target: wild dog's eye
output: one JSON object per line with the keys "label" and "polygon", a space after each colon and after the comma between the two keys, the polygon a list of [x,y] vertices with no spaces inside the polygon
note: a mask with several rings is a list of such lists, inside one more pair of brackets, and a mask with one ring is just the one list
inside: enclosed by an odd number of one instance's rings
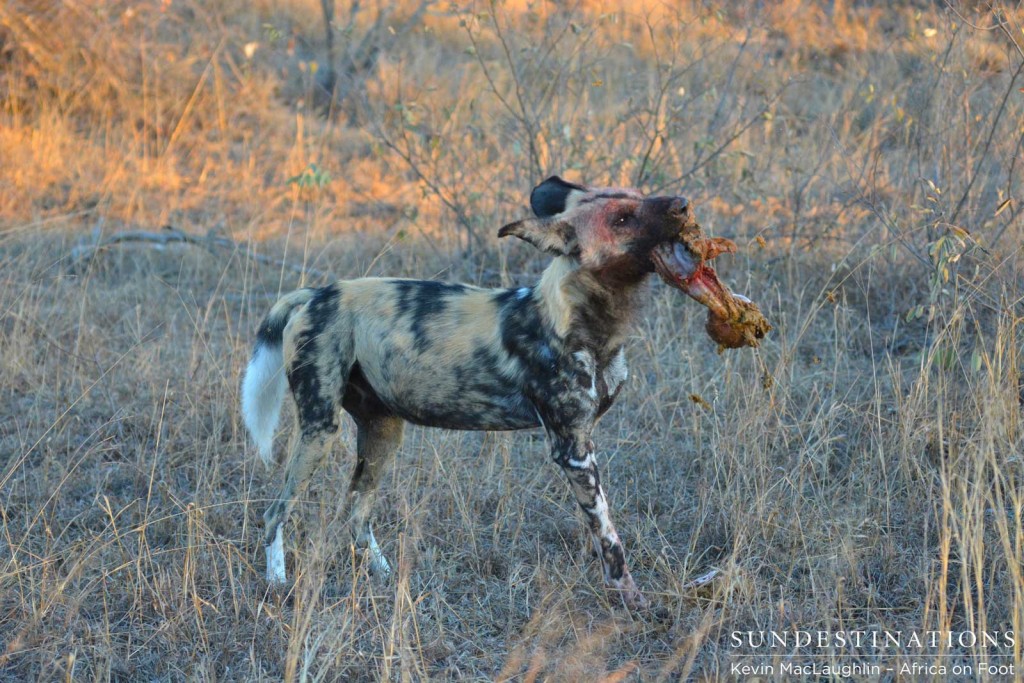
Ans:
{"label": "wild dog's eye", "polygon": [[613,226],[619,227],[627,224],[632,217],[632,213],[623,213],[615,217],[613,221]]}

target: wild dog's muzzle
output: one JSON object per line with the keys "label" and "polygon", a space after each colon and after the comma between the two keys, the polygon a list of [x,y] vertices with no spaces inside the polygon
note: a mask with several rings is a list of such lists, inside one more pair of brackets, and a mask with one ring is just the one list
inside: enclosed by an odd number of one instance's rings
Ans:
{"label": "wild dog's muzzle", "polygon": [[694,218],[690,208],[683,198],[674,198],[666,208],[666,213],[680,221],[681,226],[677,236],[653,249],[652,258],[655,269],[666,283],[682,291],[709,309],[705,329],[721,350],[746,346],[756,347],[772,328],[757,306],[746,297],[732,293],[719,279],[709,262],[722,253],[736,253],[737,247],[730,239],[706,237]]}

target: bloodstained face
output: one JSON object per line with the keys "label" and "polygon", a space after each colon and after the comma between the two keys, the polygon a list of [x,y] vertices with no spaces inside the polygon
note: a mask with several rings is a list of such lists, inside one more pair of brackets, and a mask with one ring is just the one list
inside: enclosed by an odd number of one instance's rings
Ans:
{"label": "bloodstained face", "polygon": [[635,283],[656,271],[666,283],[682,291],[709,308],[707,331],[722,349],[746,345],[755,346],[771,328],[755,305],[744,297],[735,295],[719,281],[709,262],[719,254],[736,252],[736,245],[727,239],[705,237],[696,221],[688,201],[680,196],[644,197],[638,190],[625,188],[587,188],[553,176],[536,187],[531,194],[531,208],[536,216],[504,226],[498,236],[514,235],[549,253],[577,259],[581,268],[590,271],[600,281],[611,287]]}

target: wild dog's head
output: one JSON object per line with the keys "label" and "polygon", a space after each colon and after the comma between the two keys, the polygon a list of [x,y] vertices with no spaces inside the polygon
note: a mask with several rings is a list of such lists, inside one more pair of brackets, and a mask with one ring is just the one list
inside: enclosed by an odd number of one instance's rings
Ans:
{"label": "wild dog's head", "polygon": [[575,258],[583,269],[608,286],[614,287],[638,282],[652,272],[657,272],[667,284],[683,291],[709,308],[708,332],[723,347],[754,346],[771,328],[755,305],[744,298],[735,296],[719,280],[708,262],[722,252],[735,252],[737,246],[727,239],[705,237],[696,222],[688,200],[679,196],[646,197],[636,189],[584,187],[553,176],[534,188],[529,202],[535,216],[501,227],[499,237],[514,235],[551,254]]}
{"label": "wild dog's head", "polygon": [[686,250],[673,247],[686,230],[698,230],[687,199],[677,196],[646,197],[634,188],[591,188],[568,182],[554,175],[533,189],[530,201],[535,217],[518,221],[500,228],[499,237],[514,235],[553,255],[569,256],[578,259],[582,268],[592,271],[599,278],[620,282],[640,279],[658,269],[674,270],[680,277],[673,280],[661,273],[674,287],[694,273],[700,263]]}

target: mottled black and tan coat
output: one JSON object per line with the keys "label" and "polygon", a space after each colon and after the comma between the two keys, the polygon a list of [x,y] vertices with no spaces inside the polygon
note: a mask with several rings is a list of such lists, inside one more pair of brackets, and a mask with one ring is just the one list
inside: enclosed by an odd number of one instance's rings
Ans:
{"label": "mottled black and tan coat", "polygon": [[369,527],[372,501],[382,471],[401,444],[404,423],[465,430],[514,430],[544,427],[555,462],[562,468],[588,521],[607,582],[631,607],[645,603],[630,575],[599,477],[592,434],[596,421],[612,405],[628,374],[623,349],[632,316],[641,303],[643,282],[654,269],[652,254],[657,249],[682,270],[692,265],[668,246],[691,219],[687,202],[679,197],[644,197],[634,189],[584,188],[553,176],[533,190],[530,203],[535,216],[503,227],[498,235],[515,235],[555,257],[535,286],[512,289],[484,289],[458,284],[404,279],[366,278],[299,290],[281,298],[261,324],[243,387],[243,416],[264,460],[270,464],[272,439],[287,386],[297,407],[298,436],[288,462],[283,489],[265,513],[268,581],[286,581],[282,529],[290,507],[333,445],[343,408],[357,424],[357,457],[347,500],[355,545],[366,553],[372,570],[386,574],[390,569]]}

